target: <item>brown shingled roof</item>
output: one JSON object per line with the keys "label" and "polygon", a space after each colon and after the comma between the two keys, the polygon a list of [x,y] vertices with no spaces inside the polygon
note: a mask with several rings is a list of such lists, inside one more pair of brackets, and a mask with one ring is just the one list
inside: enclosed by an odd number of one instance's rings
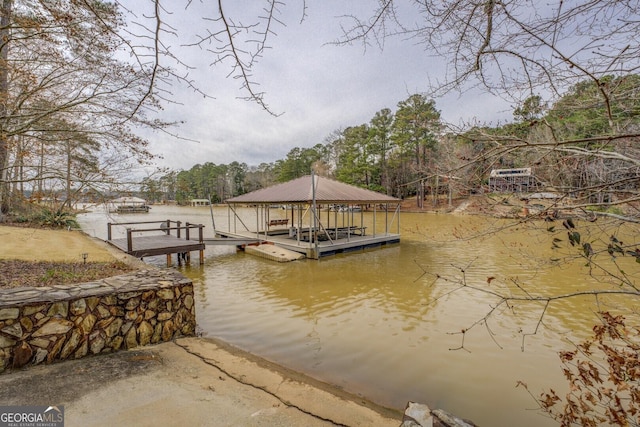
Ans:
{"label": "brown shingled roof", "polygon": [[[312,177],[308,175],[284,183],[275,185],[226,200],[230,203],[274,203],[279,204],[312,203],[313,196],[312,183]],[[399,199],[369,190],[360,188],[323,177],[315,176],[316,188],[316,203],[325,203],[354,204],[361,203],[399,203]]]}

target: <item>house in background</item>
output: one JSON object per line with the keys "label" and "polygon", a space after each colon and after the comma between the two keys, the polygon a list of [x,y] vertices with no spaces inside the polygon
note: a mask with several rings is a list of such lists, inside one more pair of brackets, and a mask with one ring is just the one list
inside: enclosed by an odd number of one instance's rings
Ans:
{"label": "house in background", "polygon": [[538,180],[533,174],[531,168],[514,168],[510,169],[494,169],[490,172],[489,181],[489,192],[502,193],[524,193],[538,190],[540,183]]}

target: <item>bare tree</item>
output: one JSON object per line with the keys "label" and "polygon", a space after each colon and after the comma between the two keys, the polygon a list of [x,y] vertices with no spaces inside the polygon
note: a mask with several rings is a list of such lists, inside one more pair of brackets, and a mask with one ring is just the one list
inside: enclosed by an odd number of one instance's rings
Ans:
{"label": "bare tree", "polygon": [[[121,35],[119,28],[124,25],[123,16],[115,4],[103,2],[92,2],[4,0],[2,11],[2,27],[0,31],[4,36],[0,51],[3,59],[0,63],[0,96],[3,100],[0,115],[0,203],[2,213],[7,213],[9,206],[9,176],[15,176],[9,168],[20,163],[22,181],[51,174],[43,170],[48,150],[65,141],[92,141],[97,152],[116,146],[123,152],[142,161],[151,157],[145,141],[134,134],[133,129],[140,127],[162,129],[168,124],[148,118],[149,114],[160,108],[157,92],[161,87],[157,80],[161,69],[156,62],[145,57],[148,47],[135,46]],[[39,164],[27,171],[22,159],[40,157]]]}
{"label": "bare tree", "polygon": [[[537,99],[538,107],[555,105],[565,115],[590,109],[598,116],[581,116],[584,127],[596,122],[602,125],[597,132],[582,135],[564,131],[562,121],[541,120],[540,109],[535,114],[521,115],[521,121],[539,130],[535,139],[531,133],[505,132],[499,134],[484,132],[476,127],[476,140],[484,140],[489,148],[470,160],[477,162],[524,150],[537,152],[538,162],[559,153],[565,158],[616,160],[615,168],[630,171],[622,178],[620,174],[604,175],[594,170],[595,163],[583,164],[593,179],[578,184],[592,193],[617,183],[621,179],[638,183],[638,155],[631,147],[637,142],[640,132],[638,116],[629,109],[639,103],[637,85],[625,85],[626,76],[632,76],[640,70],[640,45],[637,38],[640,33],[640,7],[637,2],[627,1],[593,0],[577,3],[558,2],[544,3],[517,0],[507,1],[478,1],[408,2],[381,0],[370,16],[348,16],[342,43],[377,43],[387,37],[407,37],[423,44],[427,52],[448,59],[449,67],[445,75],[434,77],[428,94],[436,96],[455,90],[462,91],[475,87],[509,100],[518,106],[526,106],[527,100]],[[589,101],[584,97],[577,97],[579,103],[559,103],[574,87],[591,92]],[[635,201],[639,195],[634,193],[622,198],[623,203]],[[414,14],[401,13],[408,8],[413,8]]]}

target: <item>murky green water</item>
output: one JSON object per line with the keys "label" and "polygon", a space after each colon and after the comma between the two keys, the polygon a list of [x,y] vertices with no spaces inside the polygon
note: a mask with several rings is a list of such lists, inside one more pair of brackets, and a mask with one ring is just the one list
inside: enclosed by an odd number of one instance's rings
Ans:
{"label": "murky green water", "polygon": [[[500,299],[485,291],[514,295],[559,295],[577,290],[610,286],[589,275],[588,270],[563,241],[561,250],[551,250],[553,234],[545,230],[549,223],[522,224],[473,216],[418,214],[401,214],[402,244],[370,251],[281,264],[238,252],[232,247],[207,247],[205,266],[181,267],[182,272],[194,280],[197,300],[197,319],[202,335],[216,337],[275,362],[333,384],[382,404],[402,410],[409,400],[441,408],[485,426],[548,426],[556,425],[535,410],[536,404],[523,388],[516,388],[517,380],[527,383],[535,395],[549,388],[565,390],[557,352],[569,348],[568,341],[585,337],[595,320],[596,303],[591,296],[561,300],[548,307],[539,325],[543,304],[530,302],[498,305]],[[107,216],[100,212],[86,214],[79,220],[88,233],[105,238],[107,221],[173,219],[205,224],[211,235],[210,208],[186,208],[155,206],[149,215]],[[603,220],[579,225],[584,237],[594,241],[619,231]],[[632,301],[600,299],[607,309],[636,304]],[[217,227],[227,224],[227,208],[214,208]],[[628,273],[638,270],[631,262],[623,261]],[[147,261],[164,265],[164,257]],[[637,229],[625,230],[636,237]],[[557,235],[566,241],[566,231]]]}

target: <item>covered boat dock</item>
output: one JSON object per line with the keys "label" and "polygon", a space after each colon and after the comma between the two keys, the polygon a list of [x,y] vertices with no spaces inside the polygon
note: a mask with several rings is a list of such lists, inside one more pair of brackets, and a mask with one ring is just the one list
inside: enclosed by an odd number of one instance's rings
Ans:
{"label": "covered boat dock", "polygon": [[[399,223],[400,199],[319,176],[309,175],[226,200],[229,210],[228,230],[216,230],[216,236],[233,239],[252,238],[303,254],[308,258],[317,259],[324,256],[381,246],[400,242]],[[248,206],[256,210],[250,221],[239,214],[239,208]]]}

